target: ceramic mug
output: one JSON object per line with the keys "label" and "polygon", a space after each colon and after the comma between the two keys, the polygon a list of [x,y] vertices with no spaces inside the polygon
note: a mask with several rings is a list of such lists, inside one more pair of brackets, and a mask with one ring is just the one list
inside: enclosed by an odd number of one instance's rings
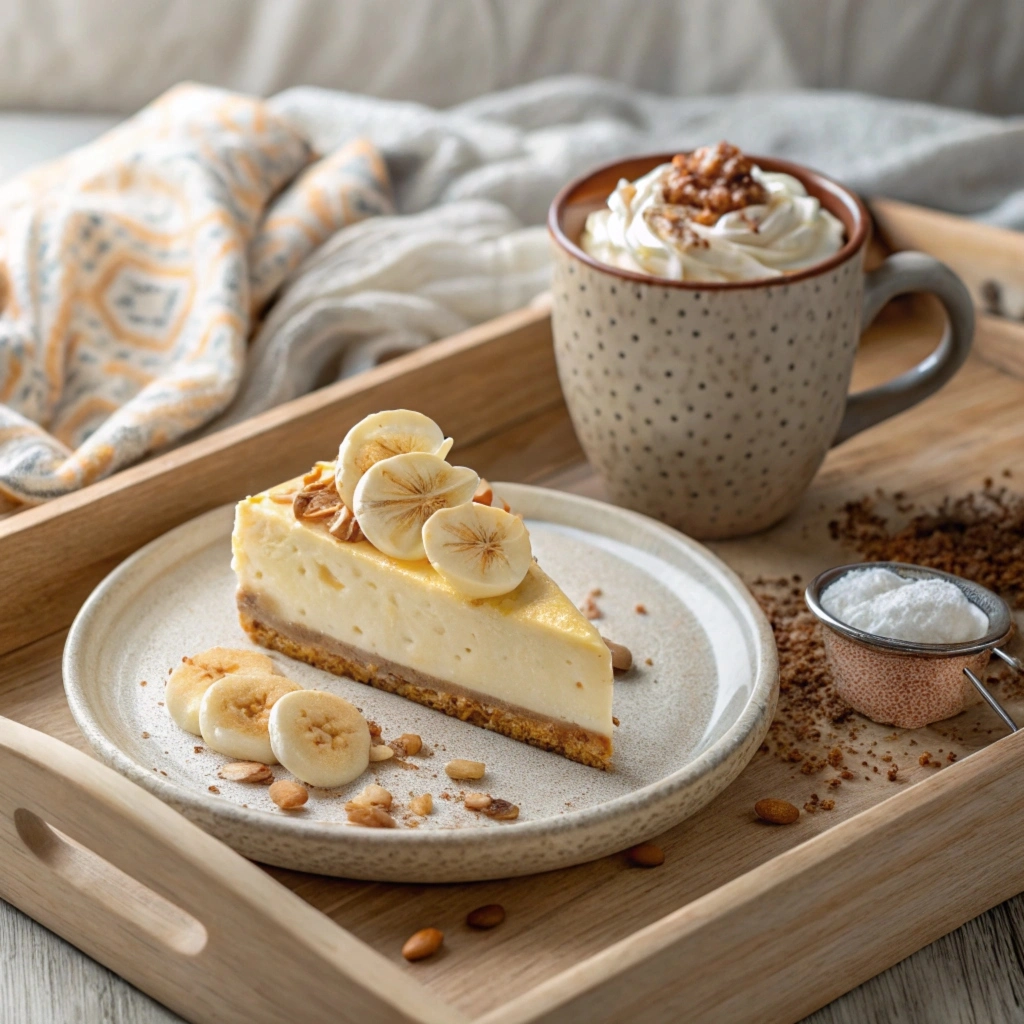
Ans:
{"label": "ceramic mug", "polygon": [[[587,255],[578,245],[587,214],[602,206],[621,178],[634,180],[672,157],[664,154],[610,163],[569,184],[554,200],[548,217],[554,252],[553,327],[557,367],[566,402],[580,442],[614,502],[639,510],[699,538],[716,539],[752,533],[775,524],[798,504],[830,447],[926,398],[948,382],[967,357],[973,336],[974,310],[967,288],[949,268],[925,254],[906,252],[892,256],[867,275],[862,267],[870,232],[870,215],[857,195],[822,175],[789,162],[752,157],[764,170],[790,173],[845,225],[846,242],[837,253],[808,269],[756,281],[729,283],[666,280],[609,266]],[[860,335],[890,298],[913,291],[934,293],[946,310],[947,328],[936,350],[913,369],[878,387],[847,395]]]}

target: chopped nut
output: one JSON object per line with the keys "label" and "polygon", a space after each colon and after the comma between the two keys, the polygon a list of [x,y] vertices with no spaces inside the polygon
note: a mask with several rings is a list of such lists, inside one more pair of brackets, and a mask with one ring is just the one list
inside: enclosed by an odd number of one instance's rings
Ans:
{"label": "chopped nut", "polygon": [[492,802],[490,795],[485,793],[472,792],[466,794],[464,798],[464,804],[467,809],[478,811],[484,810],[490,806]]}
{"label": "chopped nut", "polygon": [[360,826],[376,828],[396,828],[396,822],[388,812],[379,806],[360,806],[350,803],[345,806],[349,822]]}
{"label": "chopped nut", "polygon": [[272,780],[273,776],[271,769],[267,765],[257,762],[236,762],[221,766],[218,772],[219,776],[227,781],[250,783],[263,783]]}
{"label": "chopped nut", "polygon": [[476,780],[482,778],[486,770],[485,763],[462,759],[456,759],[446,763],[445,772],[451,778],[457,780]]}
{"label": "chopped nut", "polygon": [[394,755],[394,751],[391,747],[381,744],[379,745],[372,745],[369,752],[369,758],[370,762],[379,762],[391,759]]}
{"label": "chopped nut", "polygon": [[364,807],[379,806],[389,810],[392,805],[393,801],[392,794],[384,788],[376,784],[371,783],[345,805],[346,810],[358,807]]}
{"label": "chopped nut", "polygon": [[618,727],[620,725],[620,721],[617,717],[613,716],[612,721],[614,726]]}
{"label": "chopped nut", "polygon": [[220,792],[219,788],[215,785],[208,785],[208,791],[213,794],[219,794]]}
{"label": "chopped nut", "polygon": [[486,479],[481,478],[478,486],[473,496],[473,502],[479,503],[488,506],[492,505],[493,497],[493,489]]}
{"label": "chopped nut", "polygon": [[363,535],[355,516],[350,509],[343,505],[328,525],[327,529],[335,538],[344,542],[355,542],[361,540]]}
{"label": "chopped nut", "polygon": [[646,657],[648,658],[645,658],[645,665],[649,666],[653,666],[653,661],[650,657]]}
{"label": "chopped nut", "polygon": [[304,786],[291,780],[279,780],[270,785],[269,794],[273,802],[282,810],[292,810],[297,809],[306,804],[308,797],[308,792]]}
{"label": "chopped nut", "polygon": [[626,854],[628,862],[634,866],[648,868],[659,866],[664,863],[665,855],[661,847],[651,842],[644,842],[629,849]]}
{"label": "chopped nut", "polygon": [[496,820],[510,821],[518,819],[519,813],[519,807],[506,800],[498,798],[492,798],[487,806],[481,809],[483,814]]}
{"label": "chopped nut", "polygon": [[629,649],[623,645],[614,642],[603,636],[602,639],[611,652],[613,671],[628,671],[632,666],[632,655]]}
{"label": "chopped nut", "polygon": [[409,961],[417,961],[428,957],[436,953],[443,943],[443,934],[440,930],[430,927],[416,932],[406,941],[402,948],[402,956]]}
{"label": "chopped nut", "polygon": [[799,817],[799,809],[787,801],[774,798],[766,798],[756,802],[754,807],[755,813],[761,820],[774,824],[780,825],[794,823]]}
{"label": "chopped nut", "polygon": [[142,731],[141,736],[144,739],[149,739],[150,735],[148,731]]}
{"label": "chopped nut", "polygon": [[420,735],[405,733],[400,736],[391,745],[398,756],[405,755],[412,756],[418,754],[422,748],[422,741]]}
{"label": "chopped nut", "polygon": [[204,752],[204,747],[196,744],[193,748],[195,754],[200,754]]}
{"label": "chopped nut", "polygon": [[899,769],[897,765],[893,764],[887,771],[887,776],[888,780],[893,782],[897,780],[898,774]]}
{"label": "chopped nut", "polygon": [[645,605],[641,603],[637,603],[634,609],[635,613],[641,615],[647,615],[648,613],[647,609]]}
{"label": "chopped nut", "polygon": [[826,799],[821,801],[820,806],[822,810],[830,811],[834,809],[835,805],[835,801],[832,799]]}
{"label": "chopped nut", "polygon": [[323,488],[316,490],[304,490],[295,495],[293,502],[293,511],[296,518],[312,520],[330,518],[340,511],[344,507],[336,491],[332,489]]}
{"label": "chopped nut", "polygon": [[433,799],[431,793],[425,793],[410,800],[409,806],[412,813],[421,816],[426,816],[432,813],[433,807]]}
{"label": "chopped nut", "polygon": [[498,926],[505,920],[506,914],[503,906],[499,904],[489,904],[474,909],[467,914],[466,922],[470,927],[481,930],[491,929]]}

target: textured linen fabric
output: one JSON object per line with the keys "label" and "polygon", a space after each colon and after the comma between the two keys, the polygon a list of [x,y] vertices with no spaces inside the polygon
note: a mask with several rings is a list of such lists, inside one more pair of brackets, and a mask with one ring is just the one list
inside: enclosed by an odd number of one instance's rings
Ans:
{"label": "textured linen fabric", "polygon": [[74,490],[177,440],[221,411],[233,397],[243,370],[250,320],[307,253],[343,224],[390,209],[385,168],[369,143],[351,142],[320,162],[301,133],[254,99],[203,87],[181,86],[96,142],[5,184],[0,196],[0,502],[29,505]]}

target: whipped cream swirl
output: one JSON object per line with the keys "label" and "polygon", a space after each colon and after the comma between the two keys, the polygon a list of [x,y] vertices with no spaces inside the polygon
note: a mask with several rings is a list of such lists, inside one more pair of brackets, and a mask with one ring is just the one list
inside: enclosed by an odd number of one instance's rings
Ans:
{"label": "whipped cream swirl", "polygon": [[751,177],[767,191],[767,201],[725,212],[711,225],[695,221],[692,208],[666,202],[665,184],[674,167],[666,162],[632,183],[622,179],[607,201],[607,208],[589,214],[581,241],[583,250],[599,261],[626,270],[678,281],[736,282],[777,276],[812,266],[837,252],[845,242],[844,225],[808,193],[801,182],[791,175],[751,168]]}

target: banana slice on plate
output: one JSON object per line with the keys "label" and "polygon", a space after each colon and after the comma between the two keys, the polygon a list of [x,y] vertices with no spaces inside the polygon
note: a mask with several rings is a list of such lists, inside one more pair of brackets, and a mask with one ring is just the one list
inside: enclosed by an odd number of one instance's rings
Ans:
{"label": "banana slice on plate", "polygon": [[274,665],[269,657],[259,652],[221,647],[215,647],[184,660],[173,671],[168,680],[165,692],[165,706],[173,721],[183,730],[200,736],[199,710],[204,694],[213,683],[229,674],[244,671],[260,672],[269,674],[274,672]]}
{"label": "banana slice on plate", "polygon": [[276,702],[287,694],[301,689],[285,676],[259,672],[241,672],[226,676],[210,685],[202,699],[199,716],[201,735],[211,749],[239,761],[254,761],[270,765],[277,763],[270,743],[269,720],[272,709]]}
{"label": "banana slice on plate", "polygon": [[335,473],[337,491],[347,507],[354,511],[354,490],[365,472],[377,462],[396,455],[413,452],[422,452],[435,455],[444,460],[454,443],[451,438],[446,439],[442,431],[433,420],[419,412],[403,409],[385,411],[369,415],[351,428],[340,446]]}
{"label": "banana slice on plate", "polygon": [[424,524],[422,534],[425,553],[431,564],[457,591],[471,598],[495,597],[511,592],[524,580],[532,562],[532,550],[529,535],[521,518],[496,507],[472,503],[437,510]]}
{"label": "banana slice on plate", "polygon": [[368,723],[356,707],[341,697],[327,691],[301,690],[283,696],[273,705],[269,721],[270,743],[277,760],[289,771],[308,785],[327,788],[342,786],[354,780],[369,767],[370,735]]}
{"label": "banana slice on plate", "polygon": [[470,503],[479,483],[479,475],[471,469],[449,465],[438,455],[416,452],[398,455],[378,461],[368,469],[356,485],[353,511],[366,538],[381,551],[396,558],[410,560],[425,558],[422,534],[423,524],[440,509]]}

